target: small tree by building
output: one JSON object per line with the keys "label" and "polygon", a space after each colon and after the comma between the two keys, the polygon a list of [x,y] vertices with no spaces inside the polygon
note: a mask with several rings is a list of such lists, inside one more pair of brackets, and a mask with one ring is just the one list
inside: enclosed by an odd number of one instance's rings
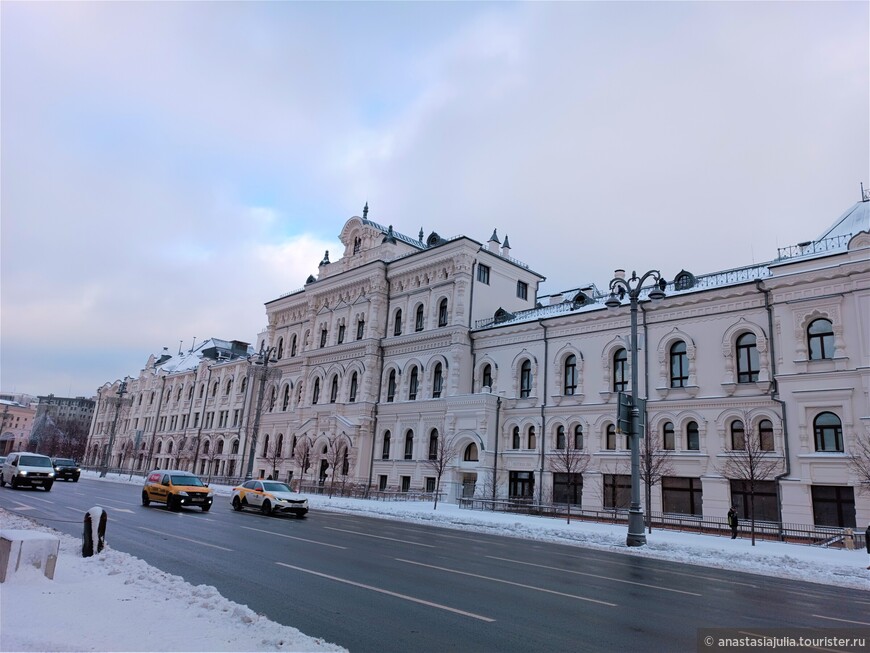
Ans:
{"label": "small tree by building", "polygon": [[277,481],[278,477],[278,469],[281,463],[285,460],[283,438],[280,437],[274,440],[270,438],[264,448],[262,457],[268,465],[269,469],[268,475]]}
{"label": "small tree by building", "polygon": [[[663,478],[674,475],[671,450],[664,449],[660,446],[655,431],[650,427],[644,437],[639,438],[639,476],[644,489],[645,503],[644,516],[648,533],[652,532],[650,509],[652,494],[652,488],[657,485],[661,485]],[[630,462],[620,463],[620,473],[630,474]]]}
{"label": "small tree by building", "polygon": [[781,467],[782,460],[773,450],[773,442],[764,442],[758,430],[753,426],[748,413],[744,412],[743,416],[744,434],[742,442],[732,441],[732,447],[725,451],[725,462],[721,467],[720,471],[726,478],[742,481],[749,494],[749,506],[751,541],[754,547],[756,542],[755,531],[755,503],[756,493],[761,482],[772,480]]}
{"label": "small tree by building", "polygon": [[859,488],[859,492],[863,494],[870,494],[870,435],[859,436],[856,439],[854,451],[849,456],[849,466],[858,478]]}
{"label": "small tree by building", "polygon": [[352,466],[355,457],[355,453],[351,448],[351,440],[345,433],[338,433],[330,436],[327,440],[326,452],[323,456],[328,465],[330,482],[329,485],[328,496],[332,497],[335,489],[336,475],[340,480],[342,494],[343,492],[349,471]]}
{"label": "small tree by building", "polygon": [[589,466],[590,455],[582,448],[576,446],[583,443],[569,437],[557,440],[555,449],[551,450],[547,457],[549,469],[554,475],[559,474],[565,475],[569,494],[566,498],[567,510],[567,524],[571,519],[571,508],[572,500],[576,495],[578,485],[582,488],[582,475]]}
{"label": "small tree by building", "polygon": [[455,459],[460,451],[454,436],[444,436],[433,432],[430,436],[429,449],[427,459],[423,461],[425,466],[432,470],[436,476],[435,497],[433,510],[437,510],[437,506],[440,493],[440,488],[443,475],[447,468]]}
{"label": "small tree by building", "polygon": [[[482,499],[494,501],[505,498],[505,491],[507,484],[505,474],[503,470],[496,470],[488,469],[484,471],[476,484],[476,496]],[[493,510],[495,506],[493,503]]]}
{"label": "small tree by building", "polygon": [[299,485],[298,489],[301,491],[303,486],[306,473],[312,464],[312,448],[310,440],[306,437],[300,437],[297,441],[293,450],[293,458],[300,469],[299,480]]}

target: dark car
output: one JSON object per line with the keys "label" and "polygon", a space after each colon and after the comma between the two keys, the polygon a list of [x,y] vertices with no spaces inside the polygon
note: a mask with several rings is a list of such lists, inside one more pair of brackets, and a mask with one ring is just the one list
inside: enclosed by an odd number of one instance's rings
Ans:
{"label": "dark car", "polygon": [[80,467],[76,461],[66,458],[53,458],[53,464],[55,472],[55,478],[58,479],[78,481],[81,473]]}

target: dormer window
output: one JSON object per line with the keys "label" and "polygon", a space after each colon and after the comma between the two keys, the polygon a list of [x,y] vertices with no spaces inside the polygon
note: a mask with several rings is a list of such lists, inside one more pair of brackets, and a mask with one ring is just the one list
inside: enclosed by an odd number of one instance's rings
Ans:
{"label": "dormer window", "polygon": [[361,246],[361,238],[357,236],[354,240],[353,247],[353,254],[357,254],[360,252]]}

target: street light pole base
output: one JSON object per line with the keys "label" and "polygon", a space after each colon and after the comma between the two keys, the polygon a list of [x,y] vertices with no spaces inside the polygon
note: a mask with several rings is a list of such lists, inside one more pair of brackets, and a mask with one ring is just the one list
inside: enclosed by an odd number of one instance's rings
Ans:
{"label": "street light pole base", "polygon": [[629,511],[628,532],[626,542],[626,546],[633,547],[642,546],[646,545],[646,536],[644,530],[644,526],[643,511]]}

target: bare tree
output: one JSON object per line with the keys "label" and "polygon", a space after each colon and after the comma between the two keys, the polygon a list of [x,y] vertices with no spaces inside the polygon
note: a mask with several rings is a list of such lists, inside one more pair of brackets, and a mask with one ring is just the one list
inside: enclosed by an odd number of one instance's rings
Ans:
{"label": "bare tree", "polygon": [[504,497],[504,492],[503,490],[506,486],[506,478],[503,470],[495,471],[491,469],[484,471],[476,488],[476,494],[481,498],[494,501]]}
{"label": "bare tree", "polygon": [[725,451],[726,460],[719,471],[727,478],[743,481],[744,485],[748,487],[750,498],[750,517],[752,546],[756,544],[755,529],[755,498],[759,483],[771,480],[782,464],[781,458],[777,456],[773,450],[773,443],[765,443],[752,425],[749,414],[744,412],[744,433],[743,442],[732,442],[732,448]]}
{"label": "bare tree", "polygon": [[[567,508],[567,523],[570,523],[572,498],[576,496],[578,482],[582,487],[582,475],[589,466],[590,456],[584,449],[575,447],[578,443],[574,438],[568,437],[563,441],[557,442],[557,447],[547,455],[549,470],[555,474],[563,474],[567,477],[568,494],[566,498]],[[560,449],[558,445],[565,445]]]}
{"label": "bare tree", "polygon": [[66,418],[57,421],[58,435],[54,452],[56,456],[78,460],[84,457],[87,442],[88,426],[84,424],[79,420]]}
{"label": "bare tree", "polygon": [[270,439],[263,451],[261,458],[265,459],[269,466],[269,474],[273,479],[278,480],[278,468],[281,462],[285,461],[283,441],[280,442]]}
{"label": "bare tree", "polygon": [[351,468],[355,454],[351,449],[351,439],[344,433],[337,433],[329,437],[327,441],[327,449],[324,456],[329,468],[330,481],[328,494],[329,498],[333,496],[336,477],[337,474],[341,480],[341,491],[343,495],[349,469]]}
{"label": "bare tree", "polygon": [[870,494],[870,434],[863,437],[859,435],[856,439],[856,444],[854,452],[849,457],[849,465],[853,472],[857,475],[859,484],[859,492],[863,494]]}
{"label": "bare tree", "polygon": [[299,484],[299,490],[301,491],[306,472],[311,467],[312,461],[312,448],[311,443],[308,437],[299,437],[293,450],[293,457],[300,469]]}
{"label": "bare tree", "polygon": [[459,448],[454,436],[433,435],[430,445],[427,459],[423,461],[425,466],[429,468],[435,473],[436,477],[435,498],[433,510],[437,510],[438,498],[439,498],[441,482],[444,472],[457,456],[459,452]]}
{"label": "bare tree", "polygon": [[646,510],[645,515],[648,532],[652,533],[652,522],[650,512],[652,489],[655,485],[660,485],[664,477],[675,475],[672,463],[670,450],[663,449],[657,446],[656,435],[650,428],[644,438],[640,439],[639,473],[645,489]]}

